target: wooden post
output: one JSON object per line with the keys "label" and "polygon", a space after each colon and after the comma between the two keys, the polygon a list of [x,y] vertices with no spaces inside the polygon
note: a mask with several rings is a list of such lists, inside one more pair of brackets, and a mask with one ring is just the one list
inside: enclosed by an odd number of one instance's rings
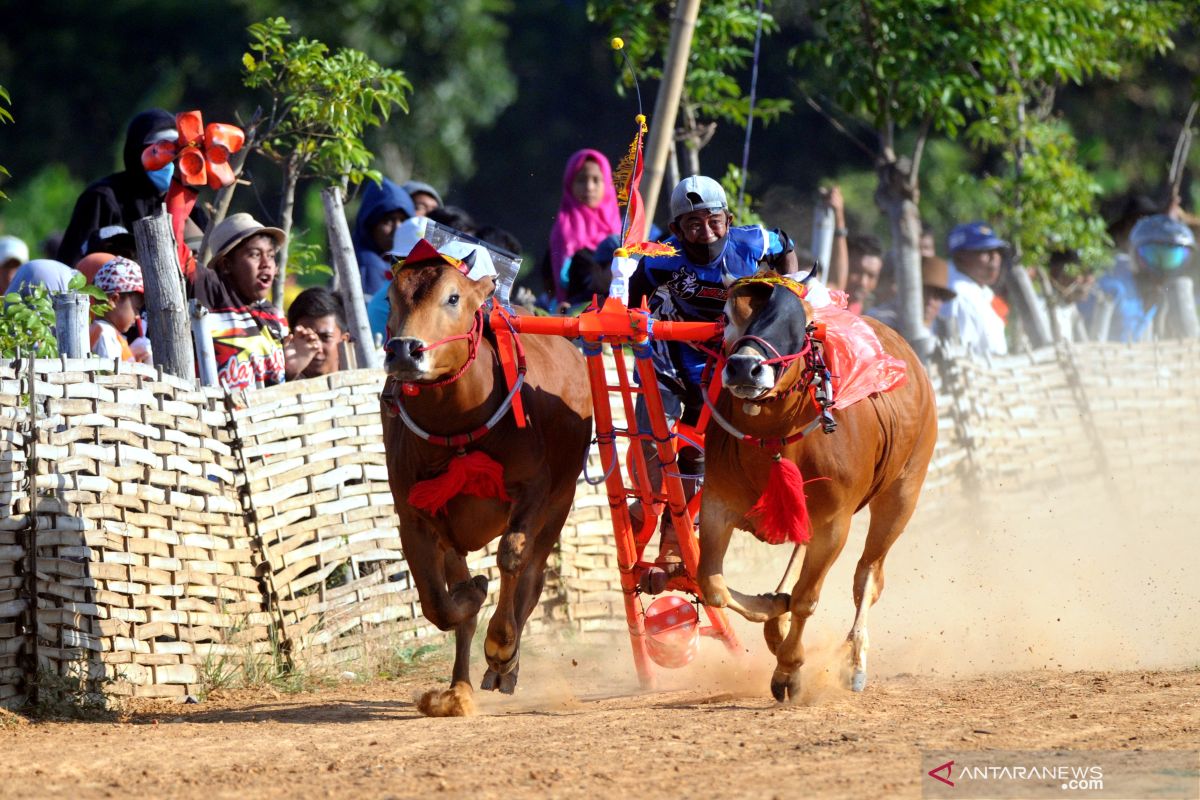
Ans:
{"label": "wooden post", "polygon": [[214,343],[207,324],[208,309],[193,298],[189,302],[189,309],[191,321],[191,330],[197,361],[199,382],[203,386],[218,386],[219,382]]}
{"label": "wooden post", "polygon": [[[1040,302],[1031,279],[1025,267],[1014,263],[1008,270],[1007,280],[1011,291],[1012,304],[1023,322],[1032,347],[1039,348],[1052,344],[1055,340],[1052,330],[1052,323],[1048,311],[1051,300],[1048,296],[1044,304]],[[1060,332],[1064,335],[1069,332]]]}
{"label": "wooden post", "polygon": [[38,704],[40,656],[39,648],[38,591],[37,583],[38,569],[38,489],[36,484],[37,466],[37,442],[38,436],[37,419],[36,360],[32,352],[28,360],[29,460],[27,470],[28,491],[27,495],[28,507],[27,525],[24,539],[26,559],[24,581],[24,590],[28,604],[25,610],[23,624],[26,640],[25,661],[25,677],[27,702],[31,705]]}
{"label": "wooden post", "polygon": [[1200,338],[1200,325],[1197,316],[1193,279],[1189,276],[1177,276],[1167,281],[1165,291],[1168,332],[1166,338]]}
{"label": "wooden post", "polygon": [[[811,245],[811,253],[820,265],[818,276],[822,283],[828,284],[829,272],[836,226],[835,212],[831,205],[822,198],[818,200],[813,210]],[[802,272],[807,265],[800,264]]]}
{"label": "wooden post", "polygon": [[678,0],[672,21],[671,34],[661,82],[649,128],[642,196],[645,204],[647,230],[638,233],[646,238],[653,221],[665,170],[666,161],[675,130],[675,123],[683,88],[691,42],[699,10],[700,0]]}
{"label": "wooden post", "polygon": [[322,190],[322,200],[325,212],[331,257],[343,299],[345,303],[351,335],[355,345],[356,360],[360,367],[373,369],[380,366],[369,325],[358,266],[344,209],[340,187],[330,186]]}
{"label": "wooden post", "polygon": [[196,381],[196,370],[185,291],[169,217],[161,206],[156,214],[134,221],[133,232],[142,268],[145,288],[145,303],[148,319],[147,332],[152,344],[155,362],[165,372],[192,382]]}
{"label": "wooden post", "polygon": [[88,322],[90,302],[89,296],[72,291],[57,293],[51,296],[56,319],[55,332],[60,356],[71,358],[85,358],[90,352],[90,340],[88,334]]}

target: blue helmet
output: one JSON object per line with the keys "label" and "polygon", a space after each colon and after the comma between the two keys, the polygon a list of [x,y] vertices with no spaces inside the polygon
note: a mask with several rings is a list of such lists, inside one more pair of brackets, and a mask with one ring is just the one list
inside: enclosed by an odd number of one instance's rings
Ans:
{"label": "blue helmet", "polygon": [[1135,225],[1130,234],[1130,243],[1140,263],[1150,270],[1165,273],[1177,272],[1189,262],[1196,245],[1195,237],[1190,228],[1181,222],[1161,214],[1141,218]]}

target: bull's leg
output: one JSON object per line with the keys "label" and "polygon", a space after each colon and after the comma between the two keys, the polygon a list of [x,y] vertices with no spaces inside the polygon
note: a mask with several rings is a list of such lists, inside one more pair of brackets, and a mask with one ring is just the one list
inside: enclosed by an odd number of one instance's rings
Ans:
{"label": "bull's leg", "polygon": [[788,609],[788,596],[784,594],[745,595],[727,587],[723,575],[723,561],[738,516],[732,513],[720,498],[707,495],[702,499],[700,517],[700,559],[697,580],[707,605],[722,608],[729,608],[753,622],[765,622],[786,613]]}
{"label": "bull's leg", "polygon": [[[474,712],[473,693],[470,677],[470,650],[477,624],[477,612],[469,615],[454,625],[455,643],[455,655],[450,688],[445,690],[433,690],[425,693],[418,702],[419,709],[428,716],[468,716]],[[465,558],[453,550],[446,550],[441,560],[443,579],[443,586],[447,583],[456,588],[459,593],[479,590],[478,580],[471,579]],[[452,589],[445,594],[453,598],[456,590]],[[482,589],[486,595],[486,578],[483,578]]]}
{"label": "bull's leg", "polygon": [[[798,579],[803,562],[805,550],[805,546],[801,544],[795,545],[784,574],[776,590],[776,596],[789,592]],[[787,632],[789,623],[789,616],[785,613],[768,620],[764,623],[763,634],[770,653],[774,655]]]}
{"label": "bull's leg", "polygon": [[569,511],[569,506],[557,524],[545,526],[534,543],[532,555],[518,578],[514,600],[514,613],[516,624],[516,637],[510,662],[511,666],[507,672],[499,675],[490,668],[485,676],[485,682],[494,681],[495,685],[483,688],[497,688],[504,694],[513,694],[518,679],[521,638],[528,620],[537,605],[543,589],[546,563],[558,539],[562,526]]}
{"label": "bull's leg", "polygon": [[516,606],[518,586],[523,573],[532,560],[535,547],[534,531],[539,529],[533,520],[532,500],[522,498],[517,504],[510,518],[510,528],[501,537],[496,561],[500,571],[500,586],[496,601],[496,607],[488,626],[484,649],[488,665],[481,688],[486,690],[499,689],[509,694],[515,689],[516,674],[505,680],[517,667],[518,659],[519,629]]}
{"label": "bull's leg", "polygon": [[400,533],[402,546],[420,601],[424,616],[440,630],[447,631],[468,620],[474,620],[487,595],[488,584],[486,576],[471,577],[464,571],[456,575],[462,580],[449,580],[446,569],[446,557],[437,543],[437,536],[427,523],[418,518],[406,516],[401,522]]}
{"label": "bull's leg", "polygon": [[858,692],[864,691],[866,685],[868,640],[867,623],[869,609],[878,600],[884,585],[884,560],[892,545],[904,530],[914,511],[920,488],[920,480],[914,487],[902,477],[881,493],[870,503],[871,521],[863,552],[856,567],[853,588],[853,596],[856,612],[854,622],[848,636],[852,669],[851,690]]}
{"label": "bull's leg", "polygon": [[[478,615],[473,615],[455,626],[455,657],[451,680],[452,686],[462,682],[470,692],[471,683],[470,672],[470,650],[477,624]],[[452,585],[466,582],[471,579],[465,558],[452,549],[445,552],[445,568],[448,580]]]}
{"label": "bull's leg", "polygon": [[851,514],[846,514],[823,526],[814,526],[814,535],[808,546],[799,580],[791,594],[791,624],[787,634],[776,650],[777,665],[771,680],[771,692],[778,701],[799,699],[800,693],[800,671],[804,662],[803,631],[808,618],[815,612],[823,582],[830,568],[845,544],[849,531]]}

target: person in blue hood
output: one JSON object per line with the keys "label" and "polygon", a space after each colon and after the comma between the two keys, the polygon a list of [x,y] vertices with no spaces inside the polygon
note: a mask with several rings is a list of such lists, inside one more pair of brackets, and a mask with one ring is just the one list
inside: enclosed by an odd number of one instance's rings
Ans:
{"label": "person in blue hood", "polygon": [[[84,246],[93,233],[108,226],[121,226],[130,232],[133,228],[133,222],[154,213],[163,202],[174,170],[174,162],[159,170],[149,172],[143,167],[141,157],[146,147],[160,140],[177,138],[175,115],[161,109],[150,109],[135,116],[128,126],[123,151],[124,169],[90,184],[79,196],[57,252],[57,260],[69,265],[75,264],[83,255]],[[208,217],[199,202],[189,217],[203,230],[207,227]]]}
{"label": "person in blue hood", "polygon": [[387,286],[386,274],[391,268],[391,260],[383,254],[391,249],[395,230],[400,223],[414,215],[414,206],[410,195],[400,186],[385,177],[381,184],[370,181],[366,183],[352,238],[358,263],[364,297],[370,297]]}

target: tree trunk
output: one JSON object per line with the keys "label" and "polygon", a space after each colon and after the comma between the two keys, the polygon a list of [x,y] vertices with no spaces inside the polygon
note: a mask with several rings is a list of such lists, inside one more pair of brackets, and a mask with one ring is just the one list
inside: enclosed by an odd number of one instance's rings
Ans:
{"label": "tree trunk", "polygon": [[875,195],[876,204],[889,220],[896,273],[897,301],[900,314],[900,332],[922,359],[926,358],[933,348],[933,337],[924,324],[923,286],[919,245],[921,226],[916,199],[916,189],[903,165],[889,161],[877,168],[878,182]]}
{"label": "tree trunk", "polygon": [[292,224],[296,188],[298,183],[300,167],[290,157],[284,166],[284,180],[282,190],[280,210],[280,227],[285,235],[284,241],[277,254],[277,273],[272,290],[272,302],[278,309],[283,310],[284,304],[284,288],[287,274],[288,246]]}
{"label": "tree trunk", "polygon": [[217,193],[214,204],[214,210],[203,238],[197,257],[197,263],[207,265],[211,255],[208,246],[210,232],[226,217],[234,193],[238,185],[237,179],[241,174],[246,160],[252,148],[254,133],[253,129],[248,131],[246,140],[242,148],[230,158],[229,162],[236,180],[227,186],[221,188]]}
{"label": "tree trunk", "polygon": [[1032,281],[1026,269],[1019,264],[1011,264],[1006,280],[1010,288],[1014,309],[1021,320],[1032,347],[1037,348],[1048,346],[1056,340],[1052,330],[1050,298],[1044,303],[1040,302]]}
{"label": "tree trunk", "polygon": [[668,184],[672,187],[677,186],[681,179],[678,155],[678,144],[672,136],[669,146],[669,150],[666,167],[667,171],[666,177]]}
{"label": "tree trunk", "polygon": [[345,304],[352,336],[355,344],[356,361],[360,367],[378,368],[379,361],[372,337],[361,287],[361,279],[339,187],[331,186],[322,190],[322,198],[325,214],[331,257]]}
{"label": "tree trunk", "polygon": [[90,303],[89,296],[72,291],[51,296],[55,315],[55,332],[60,356],[71,358],[84,358],[90,353],[90,340],[88,334],[88,320]]}
{"label": "tree trunk", "polygon": [[669,144],[675,133],[675,122],[681,98],[690,48],[701,0],[678,0],[671,26],[671,34],[661,82],[650,124],[642,195],[645,204],[647,230],[636,233],[646,239],[653,220],[663,180]]}
{"label": "tree trunk", "polygon": [[147,332],[151,341],[155,362],[163,371],[192,382],[196,380],[196,368],[191,339],[185,291],[170,221],[163,206],[154,215],[137,220],[133,224],[133,232],[143,272],[145,292],[145,304],[148,319]]}

